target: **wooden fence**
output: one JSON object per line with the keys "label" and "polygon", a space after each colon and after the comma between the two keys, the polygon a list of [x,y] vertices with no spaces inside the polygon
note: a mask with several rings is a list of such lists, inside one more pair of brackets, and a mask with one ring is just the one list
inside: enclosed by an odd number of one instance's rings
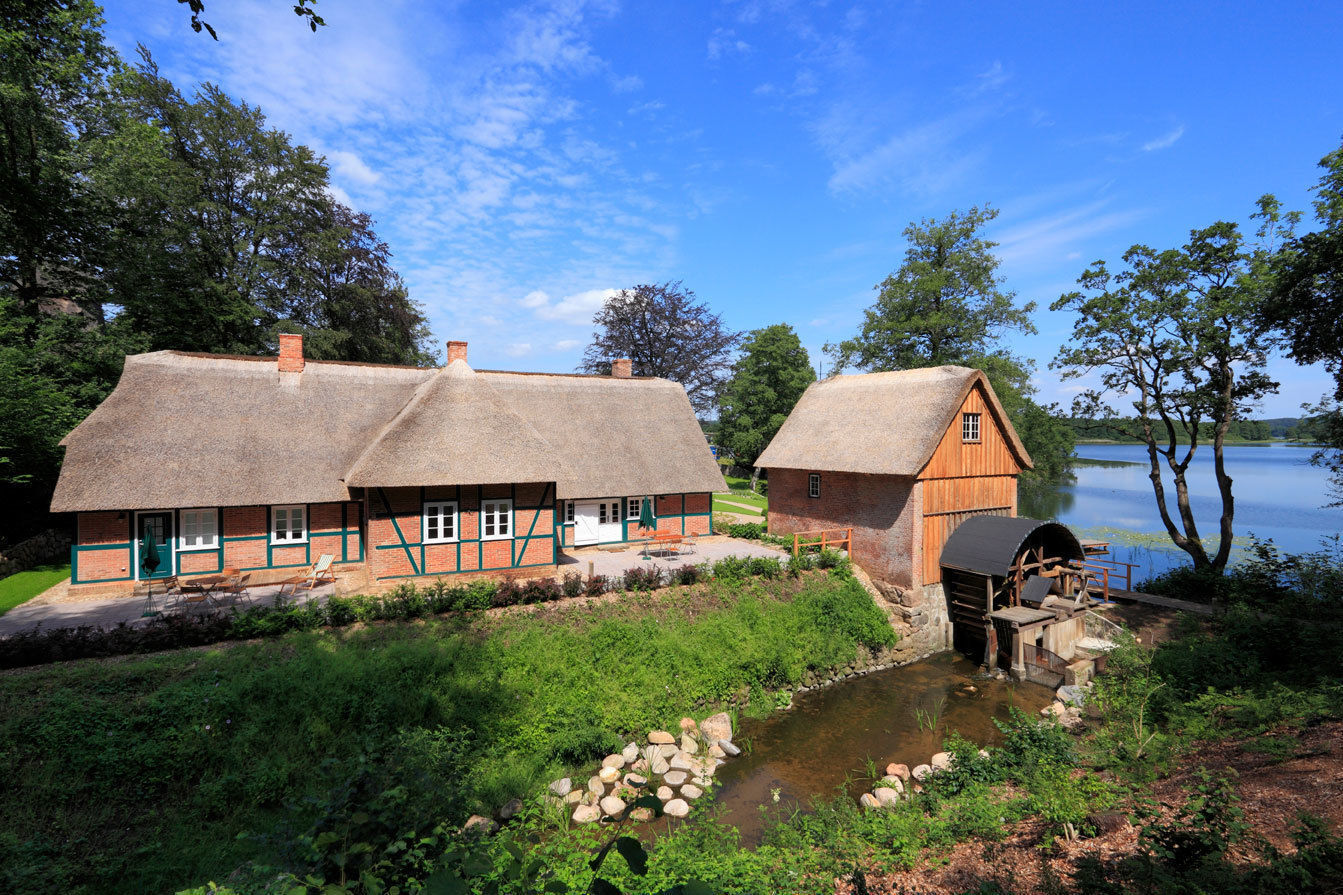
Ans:
{"label": "wooden fence", "polygon": [[831,549],[842,549],[851,555],[852,528],[846,528],[794,533],[793,554],[798,555],[803,549],[818,547],[822,550]]}

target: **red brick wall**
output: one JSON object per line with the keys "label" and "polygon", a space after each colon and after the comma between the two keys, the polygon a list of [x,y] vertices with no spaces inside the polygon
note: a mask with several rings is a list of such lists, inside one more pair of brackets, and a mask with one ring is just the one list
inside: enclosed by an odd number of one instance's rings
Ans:
{"label": "red brick wall", "polygon": [[657,495],[655,511],[657,516],[681,515],[684,511],[683,506],[683,497],[681,494]]}
{"label": "red brick wall", "polygon": [[[459,543],[421,545],[423,530],[421,488],[370,490],[369,548],[366,555],[374,578],[453,574],[463,572],[510,569],[516,565],[548,564],[553,561],[551,536],[554,532],[553,487],[541,484],[495,484],[483,486],[441,487],[423,489],[424,500],[455,500],[458,504]],[[480,542],[479,499],[514,498],[514,538]],[[387,513],[383,493],[400,528],[400,538]],[[547,505],[540,510],[531,508],[543,502]]]}
{"label": "red brick wall", "polygon": [[705,535],[710,534],[711,524],[711,520],[709,516],[706,515],[702,516],[686,516],[685,523],[686,534]]}
{"label": "red brick wall", "polygon": [[203,574],[219,571],[218,558],[218,553],[213,550],[184,552],[177,554],[177,573],[184,575]]}
{"label": "red brick wall", "polygon": [[127,578],[131,574],[132,556],[129,513],[123,513],[119,520],[117,512],[78,513],[76,544],[81,546],[115,544],[125,544],[125,548],[79,551],[77,576],[81,582]]}
{"label": "red brick wall", "polygon": [[901,477],[822,472],[820,498],[808,498],[808,471],[770,469],[769,474],[769,530],[780,535],[824,529],[853,528],[853,559],[873,577],[911,588],[921,585],[920,556],[921,492],[915,480]]}
{"label": "red brick wall", "polygon": [[241,541],[224,541],[224,566],[230,568],[249,568],[266,567],[268,560],[267,544],[268,532],[268,521],[267,508],[263,506],[247,507],[228,507],[223,509],[223,536],[228,537],[260,537],[260,539]]}
{"label": "red brick wall", "polygon": [[684,512],[688,514],[705,513],[709,513],[711,505],[711,495],[707,493],[694,493],[685,495],[685,507]]}

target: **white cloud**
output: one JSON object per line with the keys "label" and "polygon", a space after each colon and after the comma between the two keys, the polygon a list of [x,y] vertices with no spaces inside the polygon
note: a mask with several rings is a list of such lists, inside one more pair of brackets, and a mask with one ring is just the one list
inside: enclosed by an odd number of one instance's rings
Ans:
{"label": "white cloud", "polygon": [[1069,259],[1080,257],[1076,247],[1088,238],[1127,226],[1142,218],[1146,212],[1140,210],[1106,211],[1107,201],[1099,200],[1065,211],[1052,213],[1014,225],[993,235],[998,244],[996,255],[1005,263],[1022,264],[1034,262],[1056,262],[1061,255]]}
{"label": "white cloud", "polygon": [[733,54],[744,55],[750,53],[752,48],[750,44],[736,35],[733,29],[715,28],[707,41],[707,52],[709,60],[715,60],[727,55]]}
{"label": "white cloud", "polygon": [[505,353],[511,357],[520,357],[532,353],[532,344],[525,342],[513,343],[505,347]]}
{"label": "white cloud", "polygon": [[352,181],[364,186],[370,186],[376,184],[381,179],[381,175],[370,168],[357,153],[344,150],[329,150],[324,154],[334,176],[345,181]]}
{"label": "white cloud", "polygon": [[530,304],[539,319],[584,325],[590,324],[594,315],[609,298],[617,294],[619,290],[613,289],[595,289],[572,294],[564,297],[552,304],[550,302]]}
{"label": "white cloud", "polygon": [[523,307],[532,308],[538,308],[547,305],[549,301],[549,297],[546,292],[539,290],[534,290],[526,295],[520,302]]}
{"label": "white cloud", "polygon": [[1167,148],[1173,145],[1182,137],[1185,132],[1185,128],[1182,124],[1175,127],[1164,135],[1143,144],[1142,150],[1146,152],[1155,151]]}
{"label": "white cloud", "polygon": [[910,127],[884,139],[872,140],[871,115],[857,112],[850,106],[840,106],[814,127],[813,132],[834,163],[834,171],[827,185],[835,193],[855,192],[883,185],[896,184],[911,192],[929,194],[940,192],[960,179],[982,159],[983,150],[967,150],[958,145],[961,139],[987,116],[982,109],[968,109]]}
{"label": "white cloud", "polygon": [[556,342],[553,347],[557,351],[568,351],[578,347],[584,343],[579,339],[564,339]]}
{"label": "white cloud", "polygon": [[631,93],[642,89],[644,82],[638,75],[620,76],[611,75],[610,79],[610,85],[613,92],[619,94]]}

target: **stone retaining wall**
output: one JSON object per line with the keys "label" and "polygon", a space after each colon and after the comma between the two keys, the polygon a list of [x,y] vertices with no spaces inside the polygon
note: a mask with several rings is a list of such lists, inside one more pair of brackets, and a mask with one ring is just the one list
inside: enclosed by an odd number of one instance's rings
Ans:
{"label": "stone retaining wall", "polygon": [[0,578],[8,576],[50,562],[63,561],[68,558],[72,541],[69,535],[55,529],[49,529],[0,551]]}

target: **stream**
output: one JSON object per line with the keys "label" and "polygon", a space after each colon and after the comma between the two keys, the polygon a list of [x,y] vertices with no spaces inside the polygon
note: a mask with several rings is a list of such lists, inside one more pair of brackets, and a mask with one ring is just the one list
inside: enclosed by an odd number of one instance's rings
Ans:
{"label": "stream", "polygon": [[[834,685],[795,696],[792,710],[775,713],[762,720],[743,719],[733,740],[744,752],[719,768],[714,796],[722,821],[737,827],[744,847],[757,846],[767,822],[761,816],[760,805],[804,808],[816,797],[831,798],[843,787],[853,799],[872,786],[867,770],[868,759],[875,761],[879,778],[888,762],[904,763],[913,768],[941,750],[944,737],[954,730],[980,746],[1002,742],[993,719],[1006,719],[1013,704],[1032,717],[1053,700],[1053,690],[1029,683],[1018,684],[981,677],[977,665],[958,653],[949,652],[908,665],[852,678]],[[929,729],[930,716],[936,716],[936,725]]]}

